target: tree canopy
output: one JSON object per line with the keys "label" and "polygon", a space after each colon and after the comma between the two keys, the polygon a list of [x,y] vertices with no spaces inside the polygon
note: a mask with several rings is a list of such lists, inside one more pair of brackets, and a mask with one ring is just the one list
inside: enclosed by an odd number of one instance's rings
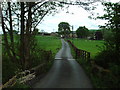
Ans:
{"label": "tree canopy", "polygon": [[111,31],[112,33],[112,34],[109,38],[108,40],[108,38],[104,41],[106,41],[106,48],[110,50],[115,51],[115,55],[116,53],[115,57],[117,61],[118,59],[120,63],[119,57],[120,55],[120,4],[118,3],[104,2],[106,3],[102,3],[105,7],[105,9],[103,9],[107,12],[102,16],[97,18],[102,19],[108,20],[108,23],[105,24],[107,25],[103,27],[106,28],[106,29]]}
{"label": "tree canopy", "polygon": [[60,22],[58,25],[58,30],[59,34],[65,36],[63,37],[68,37],[70,33],[70,26],[68,22]]}
{"label": "tree canopy", "polygon": [[89,32],[89,30],[84,26],[82,27],[81,25],[76,31],[76,33],[79,39],[80,38],[86,38],[88,36]]}

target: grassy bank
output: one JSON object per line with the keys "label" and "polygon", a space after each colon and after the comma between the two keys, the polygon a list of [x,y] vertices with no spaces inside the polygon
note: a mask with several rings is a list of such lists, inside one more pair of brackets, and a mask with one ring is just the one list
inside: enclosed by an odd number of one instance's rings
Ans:
{"label": "grassy bank", "polygon": [[[61,47],[61,42],[59,38],[58,37],[42,36],[36,36],[35,39],[36,43],[35,48],[36,49],[32,50],[30,60],[31,58],[30,63],[30,68],[34,67],[43,63],[47,63],[46,64],[40,73],[44,73],[48,71],[51,66],[52,62],[54,61],[54,57],[55,55]],[[12,62],[9,58],[7,54],[3,54],[2,63],[2,67],[3,65],[2,70],[3,70],[2,75],[3,75],[2,78],[3,83],[7,82],[10,78],[20,71],[21,71],[19,64],[16,64]],[[4,47],[5,48],[4,46],[2,47],[3,51],[2,53],[5,53]],[[15,44],[18,46],[20,45]],[[16,41],[17,43],[17,38]],[[48,52],[50,51],[51,53]],[[20,85],[15,85],[18,86]],[[16,49],[17,51],[17,48]]]}

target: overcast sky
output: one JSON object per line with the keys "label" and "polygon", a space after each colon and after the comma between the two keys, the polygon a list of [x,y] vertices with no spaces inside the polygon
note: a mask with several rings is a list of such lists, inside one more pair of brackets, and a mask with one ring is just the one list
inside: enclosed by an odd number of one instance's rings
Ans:
{"label": "overcast sky", "polygon": [[[71,13],[66,13],[67,11],[67,10],[63,11],[61,11],[53,16],[52,15],[48,16],[45,17],[41,24],[39,24],[37,28],[41,31],[42,30],[44,30],[46,32],[54,32],[58,31],[58,24],[61,22],[68,22],[71,26],[72,24],[74,28],[73,31],[74,31],[80,26],[85,26],[89,29],[99,29],[98,25],[103,25],[108,21],[101,20],[97,20],[89,19],[88,16],[90,16],[90,12],[88,12],[82,8],[78,8],[78,6],[70,6],[68,10],[69,10]],[[99,14],[102,15],[104,14],[103,8],[105,8],[99,3],[96,10],[93,12],[97,13],[101,13]],[[120,0],[109,0],[107,1],[117,2]],[[72,13],[73,13],[74,14],[70,14]]]}
{"label": "overcast sky", "polygon": [[[68,11],[66,10],[63,11],[62,9],[59,13],[56,13],[53,17],[52,15],[46,16],[45,17],[41,24],[40,24],[36,27],[40,30],[38,31],[44,30],[46,32],[54,32],[58,31],[58,24],[61,22],[68,22],[71,26],[72,24],[74,28],[73,31],[74,31],[80,26],[85,26],[89,29],[97,29],[99,28],[98,25],[105,25],[103,24],[107,21],[101,20],[97,20],[89,19],[88,16],[90,16],[90,12],[88,12],[82,8],[81,8],[77,6],[70,6],[68,10],[69,11],[71,12],[69,13],[65,13]],[[101,13],[99,14],[102,15],[104,14],[103,7],[101,4],[98,4],[97,9],[93,12],[97,13]],[[117,2],[120,0],[110,0],[113,2]],[[0,34],[2,30],[2,29],[0,26]]]}
{"label": "overcast sky", "polygon": [[[48,16],[45,17],[41,24],[38,25],[40,26],[36,27],[41,30],[39,31],[44,30],[46,32],[53,32],[58,31],[58,24],[61,22],[68,22],[71,26],[72,24],[74,28],[73,31],[74,31],[80,26],[85,26],[89,29],[97,29],[99,28],[98,25],[105,25],[103,24],[107,21],[101,20],[96,20],[90,19],[87,17],[91,15],[89,11],[84,10],[82,7],[74,6],[70,6],[68,9],[69,12],[70,10],[70,13],[66,13],[67,11],[68,10],[61,11],[53,16],[52,15]],[[103,7],[101,4],[98,4],[97,9],[94,11],[92,12],[99,13],[101,14],[99,15],[103,15],[104,14]]]}

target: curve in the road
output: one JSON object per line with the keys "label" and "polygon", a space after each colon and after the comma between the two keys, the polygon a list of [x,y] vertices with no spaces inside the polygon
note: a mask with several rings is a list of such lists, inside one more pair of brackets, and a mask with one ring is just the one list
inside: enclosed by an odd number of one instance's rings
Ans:
{"label": "curve in the road", "polygon": [[92,87],[91,83],[89,79],[84,72],[84,71],[81,67],[73,58],[71,54],[70,48],[67,42],[65,41],[63,40],[65,39],[61,39],[62,43],[62,47],[58,53],[56,54],[53,66],[52,67],[45,77],[43,78],[32,87],[35,88],[92,88]]}

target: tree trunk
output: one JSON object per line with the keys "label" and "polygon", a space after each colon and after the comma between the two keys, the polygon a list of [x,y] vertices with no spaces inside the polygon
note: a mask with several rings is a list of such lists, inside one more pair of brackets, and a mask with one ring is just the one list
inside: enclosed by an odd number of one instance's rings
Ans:
{"label": "tree trunk", "polygon": [[5,30],[4,21],[2,13],[1,12],[1,17],[2,25],[2,29],[4,37],[4,45],[6,49],[8,55],[12,60],[13,63],[14,61],[12,55],[10,52],[11,49],[10,48],[8,41],[7,34]]}
{"label": "tree trunk", "polygon": [[25,53],[24,50],[25,52],[24,48],[25,50],[24,45],[25,41],[24,40],[24,24],[25,20],[24,19],[24,13],[25,15],[24,11],[25,13],[24,8],[24,2],[21,2],[21,26],[20,39],[20,57],[22,68],[23,70],[25,67],[24,68],[25,58],[24,54]]}
{"label": "tree trunk", "polygon": [[[115,35],[116,45],[116,57],[117,61],[115,62],[120,62],[119,59],[120,61],[119,55],[120,57],[120,40],[119,36],[120,38],[119,34],[120,35],[119,22],[117,21],[115,21],[115,30],[116,28],[115,33],[116,31]],[[115,17],[119,17],[118,13],[119,13],[116,9],[115,14],[114,18]],[[114,7],[117,8],[117,6]]]}
{"label": "tree trunk", "polygon": [[11,44],[15,43],[14,42],[13,33],[12,21],[12,17],[11,12],[10,2],[8,2],[8,8],[9,12],[10,24],[9,22],[10,26],[10,36]]}
{"label": "tree trunk", "polygon": [[30,43],[31,39],[30,41],[31,37],[30,35],[32,34],[30,34],[31,30],[32,22],[32,17],[31,6],[31,2],[28,3],[29,8],[28,13],[28,19],[26,24],[26,28],[25,41],[25,68],[29,68],[30,60]]}
{"label": "tree trunk", "polygon": [[15,61],[13,62],[17,62],[16,55],[14,47],[14,41],[13,32],[12,19],[11,6],[9,1],[8,3],[8,7],[9,15],[10,23],[9,21],[10,26],[10,30],[9,31],[11,43],[10,46],[12,48],[10,48],[12,52],[13,56],[12,54],[13,58],[11,58]]}

